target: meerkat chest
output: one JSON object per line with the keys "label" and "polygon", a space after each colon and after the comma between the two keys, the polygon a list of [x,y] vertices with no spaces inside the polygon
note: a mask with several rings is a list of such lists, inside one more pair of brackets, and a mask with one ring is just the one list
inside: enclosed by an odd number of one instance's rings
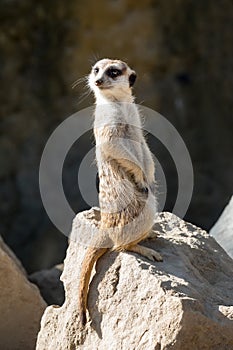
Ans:
{"label": "meerkat chest", "polygon": [[134,196],[135,192],[134,186],[127,177],[127,175],[122,168],[118,166],[114,160],[110,160],[101,162],[98,168],[99,174],[99,200],[101,209],[108,212],[115,212],[123,209],[129,202],[130,198]]}

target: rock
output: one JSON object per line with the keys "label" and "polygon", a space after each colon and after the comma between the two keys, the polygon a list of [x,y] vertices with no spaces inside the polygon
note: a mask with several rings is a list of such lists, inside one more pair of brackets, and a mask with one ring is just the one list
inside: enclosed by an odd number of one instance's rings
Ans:
{"label": "rock", "polygon": [[232,195],[231,199],[221,215],[218,220],[212,228],[211,227],[210,233],[216,240],[233,259],[233,197]]}
{"label": "rock", "polygon": [[38,286],[39,289],[42,296],[48,305],[55,304],[60,305],[60,307],[63,303],[65,298],[63,284],[60,279],[63,269],[63,264],[60,264],[50,269],[38,271],[30,275],[29,280]]}
{"label": "rock", "polygon": [[28,281],[25,273],[20,263],[14,255],[0,238],[0,279],[1,283],[0,294],[0,313],[1,317],[0,328],[0,349],[9,350],[31,350],[35,349],[36,338],[40,324],[40,320],[46,305],[39,292],[37,287]]}
{"label": "rock", "polygon": [[[64,283],[66,299],[62,307],[49,306],[42,317],[41,326],[37,342],[36,350],[64,350],[68,349],[103,350],[109,349],[114,350],[145,350],[165,349],[186,350],[225,350],[233,348],[233,286],[232,282],[233,264],[231,259],[209,234],[194,225],[187,223],[170,213],[160,213],[155,228],[158,233],[158,239],[142,243],[158,250],[163,255],[164,263],[150,262],[145,258],[134,253],[124,252],[109,252],[102,257],[97,264],[95,274],[90,285],[88,305],[90,319],[85,329],[80,328],[77,301],[79,274],[85,251],[84,247],[71,239],[64,265],[64,270],[61,278]],[[77,222],[80,221],[81,232],[72,232],[72,237],[88,234],[89,223],[86,223],[86,233],[82,224],[84,215],[80,213],[76,217],[73,231],[77,228]]]}

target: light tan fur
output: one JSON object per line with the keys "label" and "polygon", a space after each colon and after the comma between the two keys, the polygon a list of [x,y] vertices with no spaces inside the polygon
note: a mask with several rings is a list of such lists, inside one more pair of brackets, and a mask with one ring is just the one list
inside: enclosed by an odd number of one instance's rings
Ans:
{"label": "light tan fur", "polygon": [[152,260],[162,261],[161,254],[151,249],[137,244],[147,237],[152,229],[157,206],[155,195],[153,191],[155,182],[154,177],[154,161],[143,134],[140,117],[132,95],[132,86],[136,77],[136,73],[128,67],[126,63],[119,60],[102,59],[95,64],[89,76],[89,85],[95,95],[96,103],[94,126],[94,131],[96,143],[96,158],[100,182],[99,187],[99,197],[101,218],[98,233],[91,243],[85,255],[81,270],[78,300],[79,304],[80,321],[84,326],[86,322],[87,292],[92,269],[94,264],[107,250],[128,251],[136,252]]}

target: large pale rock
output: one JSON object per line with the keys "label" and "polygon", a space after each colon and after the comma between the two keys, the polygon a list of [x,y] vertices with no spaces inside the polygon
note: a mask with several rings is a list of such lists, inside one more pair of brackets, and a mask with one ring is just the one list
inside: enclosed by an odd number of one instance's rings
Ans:
{"label": "large pale rock", "polygon": [[40,320],[46,305],[39,292],[38,288],[27,280],[26,274],[20,263],[11,251],[0,238],[0,279],[1,283],[0,294],[0,349],[5,350],[31,350],[35,349],[36,337],[39,330]]}
{"label": "large pale rock", "polygon": [[215,224],[210,231],[210,233],[216,240],[225,250],[233,259],[233,195],[229,203],[226,207],[216,223]]}
{"label": "large pale rock", "polygon": [[[153,350],[171,349],[180,350],[228,350],[233,348],[233,263],[231,259],[209,234],[197,227],[183,221],[170,213],[161,213],[158,218],[156,226],[159,235],[156,240],[143,243],[160,251],[164,259],[162,263],[150,262],[145,258],[134,253],[123,252],[119,253],[109,252],[101,258],[96,267],[97,274],[93,277],[90,287],[88,307],[91,319],[84,330],[80,329],[77,300],[80,268],[85,251],[83,247],[76,242],[72,240],[68,249],[62,276],[66,294],[66,300],[62,307],[51,306],[47,308],[43,316],[36,350],[70,350],[80,349],[91,350],[95,349],[102,350],[110,349],[115,350]],[[81,212],[76,218],[73,227],[72,237],[88,234],[88,225],[82,225],[83,215]]]}

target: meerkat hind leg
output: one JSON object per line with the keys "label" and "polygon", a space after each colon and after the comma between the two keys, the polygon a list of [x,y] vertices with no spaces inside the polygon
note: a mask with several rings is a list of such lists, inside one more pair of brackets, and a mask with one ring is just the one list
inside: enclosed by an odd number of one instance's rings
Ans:
{"label": "meerkat hind leg", "polygon": [[144,246],[138,245],[140,244],[134,244],[136,245],[127,246],[126,250],[134,252],[146,257],[147,258],[152,261],[163,261],[163,259],[161,255],[159,253],[152,249]]}

